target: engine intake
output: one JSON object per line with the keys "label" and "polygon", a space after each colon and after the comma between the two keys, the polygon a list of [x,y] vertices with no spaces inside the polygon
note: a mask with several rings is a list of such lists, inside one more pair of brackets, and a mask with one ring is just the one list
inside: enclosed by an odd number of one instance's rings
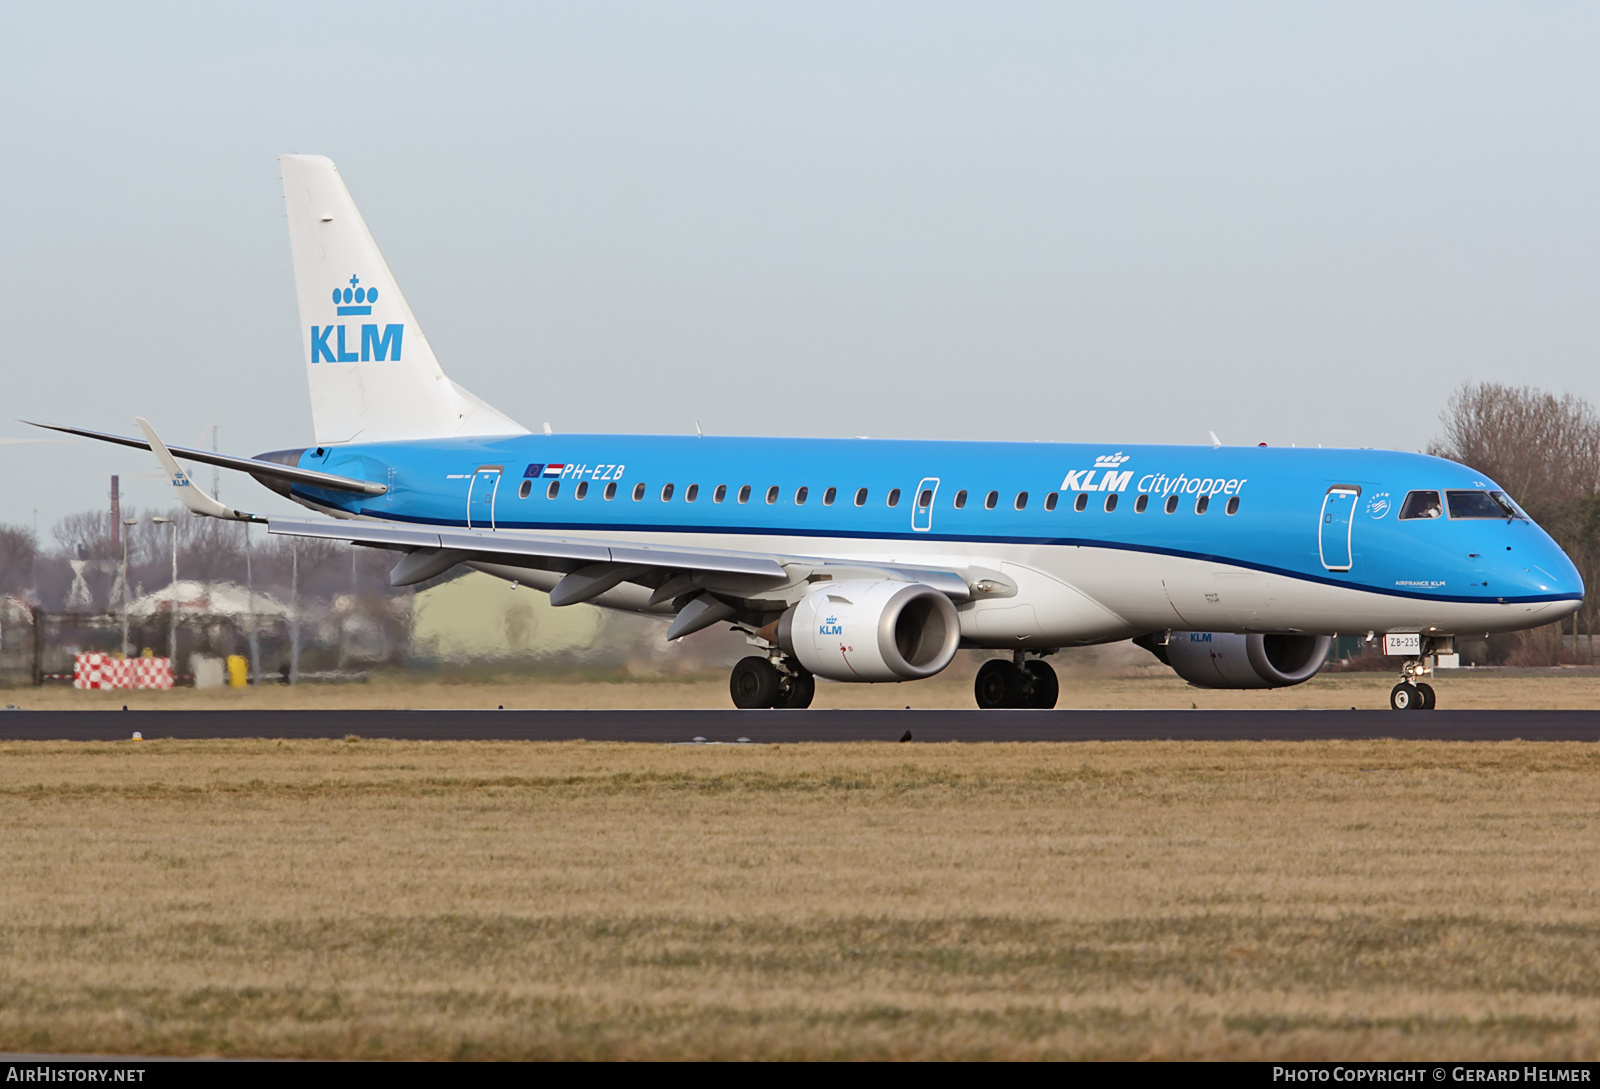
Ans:
{"label": "engine intake", "polygon": [[1278,688],[1302,683],[1315,675],[1325,662],[1332,640],[1326,635],[1283,634],[1250,634],[1172,631],[1167,645],[1158,644],[1156,636],[1146,635],[1134,640],[1191,684],[1200,687],[1231,689]]}
{"label": "engine intake", "polygon": [[920,679],[938,673],[953,660],[960,638],[958,615],[948,597],[929,585],[885,580],[850,580],[818,586],[782,615],[777,631],[779,646],[813,674],[833,680],[878,682]]}

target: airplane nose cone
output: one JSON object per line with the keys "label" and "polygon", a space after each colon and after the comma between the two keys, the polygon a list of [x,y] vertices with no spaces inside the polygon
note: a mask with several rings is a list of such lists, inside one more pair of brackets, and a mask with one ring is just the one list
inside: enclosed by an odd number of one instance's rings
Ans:
{"label": "airplane nose cone", "polygon": [[1502,583],[1516,596],[1548,596],[1581,600],[1585,592],[1582,576],[1564,551],[1553,540],[1547,539],[1535,546],[1513,547],[1507,550],[1502,561]]}

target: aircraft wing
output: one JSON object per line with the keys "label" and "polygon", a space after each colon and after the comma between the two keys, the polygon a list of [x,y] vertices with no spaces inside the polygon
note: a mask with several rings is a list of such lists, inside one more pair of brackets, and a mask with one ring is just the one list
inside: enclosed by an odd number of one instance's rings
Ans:
{"label": "aircraft wing", "polygon": [[[459,554],[463,563],[467,559],[560,571],[563,565],[605,563],[759,576],[783,580],[789,576],[774,556],[752,553],[673,549],[560,536],[526,536],[499,532],[417,527],[375,521],[319,519],[295,520],[268,518],[268,533],[345,541],[409,551],[426,550]],[[395,585],[405,585],[431,578],[432,574],[417,578],[398,572],[390,581]]]}
{"label": "aircraft wing", "polygon": [[669,604],[678,613],[666,636],[672,640],[732,616],[734,610],[720,598],[783,597],[783,591],[822,575],[829,578],[883,577],[926,583],[960,603],[977,594],[1008,596],[994,572],[960,571],[817,556],[794,556],[733,550],[667,547],[554,534],[530,534],[414,526],[366,520],[286,519],[268,518],[268,533],[348,542],[406,552],[389,576],[392,585],[403,586],[431,579],[458,564],[476,562],[555,573],[562,576],[549,591],[551,603],[560,606],[589,601],[627,582],[652,589],[646,608]]}

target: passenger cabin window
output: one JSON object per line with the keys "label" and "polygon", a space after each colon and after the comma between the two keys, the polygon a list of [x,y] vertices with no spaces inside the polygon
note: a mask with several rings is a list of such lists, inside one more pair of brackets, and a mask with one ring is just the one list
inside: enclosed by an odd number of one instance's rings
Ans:
{"label": "passenger cabin window", "polygon": [[547,498],[552,500],[558,497],[560,489],[560,481],[551,481],[547,488]]}
{"label": "passenger cabin window", "polygon": [[1209,507],[1209,495],[1200,495],[1197,499],[1195,506],[1195,514],[1202,515],[1206,513]]}
{"label": "passenger cabin window", "polygon": [[1046,511],[1052,511],[1056,509],[1059,497],[1059,493],[1055,492],[1051,492],[1046,497],[1044,505]]}
{"label": "passenger cabin window", "polygon": [[859,488],[855,495],[854,504],[858,507],[864,506],[868,497],[868,490],[865,488]]}
{"label": "passenger cabin window", "polygon": [[1237,495],[1229,498],[1225,508],[1225,515],[1232,516],[1236,514],[1239,508],[1240,499]]}
{"label": "passenger cabin window", "polygon": [[928,507],[932,503],[933,493],[932,489],[923,489],[919,494],[917,505],[924,508]]}
{"label": "passenger cabin window", "polygon": [[745,485],[740,488],[737,498],[738,503],[743,504],[747,503],[751,495],[751,486]]}
{"label": "passenger cabin window", "polygon": [[1179,504],[1179,497],[1176,495],[1170,495],[1167,499],[1164,505],[1164,510],[1168,515],[1175,513]]}
{"label": "passenger cabin window", "polygon": [[779,495],[779,486],[773,485],[766,491],[765,501],[768,505],[775,504]]}
{"label": "passenger cabin window", "polygon": [[1503,492],[1467,491],[1446,491],[1450,518],[1455,519],[1513,519],[1521,516]]}
{"label": "passenger cabin window", "polygon": [[1149,494],[1140,494],[1136,499],[1134,508],[1136,513],[1142,514],[1146,511],[1148,504]]}
{"label": "passenger cabin window", "polygon": [[997,506],[998,496],[998,492],[992,490],[985,495],[984,506],[986,510],[993,510]]}
{"label": "passenger cabin window", "polygon": [[1030,494],[1024,491],[1018,493],[1015,499],[1014,506],[1016,510],[1022,510],[1026,508]]}
{"label": "passenger cabin window", "polygon": [[1118,493],[1109,493],[1106,497],[1103,509],[1107,512],[1111,512],[1116,509],[1118,502]]}
{"label": "passenger cabin window", "polygon": [[966,490],[959,490],[955,495],[953,502],[954,509],[963,509],[966,503],[968,494]]}
{"label": "passenger cabin window", "polygon": [[824,491],[823,502],[824,506],[831,506],[835,501],[838,490],[834,487],[829,487]]}
{"label": "passenger cabin window", "polygon": [[809,489],[805,486],[801,486],[796,491],[794,498],[795,505],[799,506],[806,504]]}
{"label": "passenger cabin window", "polygon": [[713,496],[713,502],[719,504],[725,500],[727,491],[726,485],[719,485],[714,489]]}
{"label": "passenger cabin window", "polygon": [[645,483],[641,482],[635,485],[632,494],[633,501],[641,501],[646,493],[647,487]]}
{"label": "passenger cabin window", "polygon": [[1399,515],[1399,520],[1434,519],[1442,517],[1443,509],[1439,492],[1430,490],[1409,491],[1404,500]]}
{"label": "passenger cabin window", "polygon": [[887,498],[886,506],[893,508],[897,506],[900,499],[901,493],[900,489],[896,488],[891,490]]}
{"label": "passenger cabin window", "polygon": [[579,500],[586,498],[588,487],[588,481],[580,481],[577,485],[575,491],[575,498]]}
{"label": "passenger cabin window", "polygon": [[519,498],[526,499],[531,495],[532,480],[525,480],[521,482],[518,493]]}
{"label": "passenger cabin window", "polygon": [[663,486],[660,495],[661,501],[666,502],[671,500],[674,494],[675,484],[669,483]]}
{"label": "passenger cabin window", "polygon": [[697,484],[692,484],[687,487],[685,494],[685,501],[689,503],[695,502],[697,498],[699,489]]}
{"label": "passenger cabin window", "polygon": [[1086,510],[1088,502],[1088,497],[1086,493],[1079,492],[1074,501],[1074,510],[1077,512],[1082,512]]}
{"label": "passenger cabin window", "polygon": [[614,499],[617,491],[617,483],[614,481],[608,483],[603,493],[603,499],[608,502]]}

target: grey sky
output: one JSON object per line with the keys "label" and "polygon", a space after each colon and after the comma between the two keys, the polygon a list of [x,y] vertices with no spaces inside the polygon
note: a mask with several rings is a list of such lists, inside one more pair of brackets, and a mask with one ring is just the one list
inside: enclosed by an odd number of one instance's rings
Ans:
{"label": "grey sky", "polygon": [[[1464,378],[1527,382],[1600,400],[1596,287],[1600,7],[1556,4],[625,4],[400,6],[328,3],[255,5],[0,7],[0,137],[11,150],[0,187],[0,351],[7,413],[127,432],[143,413],[174,443],[193,444],[215,413],[225,450],[247,453],[309,441],[310,426],[275,155],[300,150],[335,159],[451,377],[530,427],[733,433],[1199,443],[1212,428],[1226,441],[1422,447],[1450,388]],[[107,473],[152,471],[149,457],[78,443],[1,447],[0,521],[42,520],[102,503]],[[224,477],[224,498],[270,511],[283,504],[248,480]],[[148,476],[124,481],[133,503],[166,505],[169,489]]]}

